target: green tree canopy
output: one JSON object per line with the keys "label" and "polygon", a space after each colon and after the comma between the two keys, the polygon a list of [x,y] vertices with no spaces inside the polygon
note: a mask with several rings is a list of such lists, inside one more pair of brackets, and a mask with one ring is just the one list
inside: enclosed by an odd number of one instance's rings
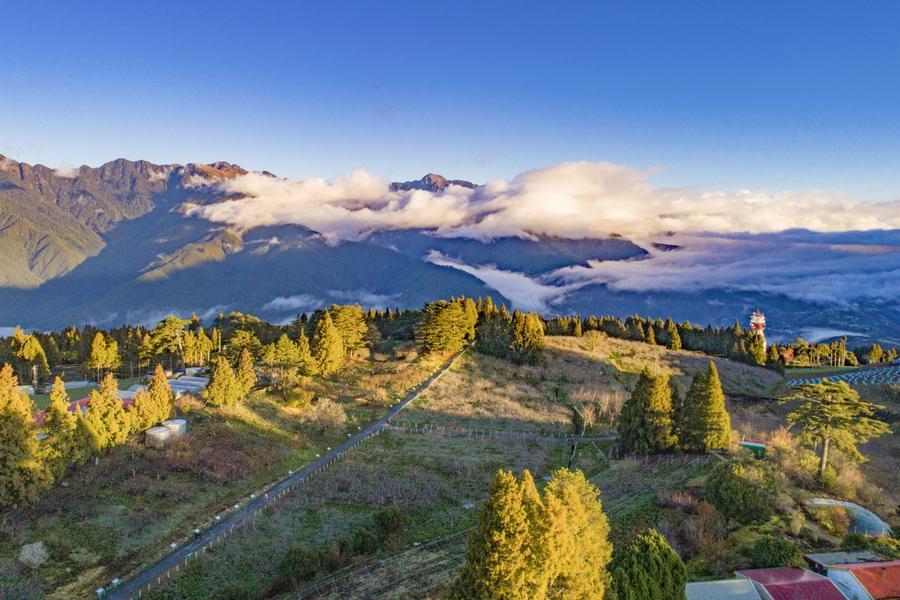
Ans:
{"label": "green tree canopy", "polygon": [[318,371],[325,376],[331,375],[339,371],[344,361],[344,351],[342,339],[330,316],[329,312],[325,311],[321,315],[316,324],[311,346],[313,355],[316,361]]}
{"label": "green tree canopy", "polygon": [[53,479],[42,459],[39,443],[34,431],[33,406],[31,400],[18,390],[18,382],[10,365],[4,365],[0,370],[0,506],[18,505],[34,501],[41,490],[48,486]]}
{"label": "green tree canopy", "polygon": [[75,415],[68,410],[70,401],[62,380],[56,376],[50,394],[50,401],[45,411],[43,428],[47,438],[44,443],[45,459],[48,467],[55,477],[59,477],[65,472],[69,465],[75,462],[78,450],[77,445],[77,423]]}
{"label": "green tree canopy", "polygon": [[787,417],[790,426],[799,428],[802,439],[808,442],[818,442],[820,456],[818,474],[820,479],[825,474],[831,443],[857,461],[862,461],[866,458],[857,450],[857,445],[890,432],[889,425],[872,417],[882,406],[862,400],[857,392],[845,382],[833,382],[823,378],[821,383],[802,384],[793,392],[783,398],[782,403],[797,403]]}
{"label": "green tree canopy", "polygon": [[208,387],[203,391],[202,395],[205,401],[214,406],[231,406],[236,403],[241,393],[241,387],[226,357],[218,356],[214,363]]}
{"label": "green tree canopy", "polygon": [[672,414],[673,414],[672,395],[668,377],[664,375],[653,375],[645,368],[635,388],[623,406],[618,421],[618,429],[622,443],[635,452],[644,453],[663,452],[673,447],[676,441],[673,431]]}
{"label": "green tree canopy", "polygon": [[678,431],[682,448],[691,451],[702,452],[712,449],[727,449],[731,442],[731,428],[730,417],[727,411],[724,394],[715,364],[710,362],[706,374],[699,372],[695,374],[679,415],[680,420],[676,427]]}
{"label": "green tree canopy", "polygon": [[687,577],[685,565],[679,555],[657,531],[650,529],[614,551],[611,566],[612,581],[610,597],[615,600],[684,600]]}

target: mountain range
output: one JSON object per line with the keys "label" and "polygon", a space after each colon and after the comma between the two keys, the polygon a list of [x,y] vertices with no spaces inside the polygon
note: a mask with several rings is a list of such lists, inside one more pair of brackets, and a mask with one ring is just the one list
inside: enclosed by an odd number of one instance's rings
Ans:
{"label": "mountain range", "polygon": [[[0,325],[48,328],[80,323],[152,322],[171,312],[209,317],[230,310],[252,312],[277,322],[334,302],[380,307],[411,307],[451,295],[492,296],[499,301],[548,313],[651,314],[719,325],[745,319],[754,308],[761,307],[769,314],[774,334],[787,337],[809,330],[859,333],[859,339],[900,339],[900,317],[895,308],[876,305],[830,306],[764,290],[632,291],[617,289],[601,281],[571,285],[566,274],[593,265],[646,260],[651,252],[678,253],[682,248],[663,234],[640,243],[617,235],[580,239],[531,234],[480,239],[442,236],[440,231],[418,228],[376,230],[354,240],[335,240],[301,225],[282,224],[245,229],[202,219],[191,208],[224,202],[239,197],[218,183],[246,176],[249,171],[230,163],[164,165],[119,159],[96,168],[56,169],[18,162],[0,155]],[[429,174],[419,180],[390,183],[390,192],[426,191],[438,195],[452,188],[477,189],[476,183]]]}

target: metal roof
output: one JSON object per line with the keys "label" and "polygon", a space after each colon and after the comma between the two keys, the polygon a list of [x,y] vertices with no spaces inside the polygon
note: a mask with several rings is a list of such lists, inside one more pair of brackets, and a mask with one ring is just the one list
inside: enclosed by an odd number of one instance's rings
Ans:
{"label": "metal roof", "polygon": [[733,579],[704,582],[688,583],[686,587],[686,594],[687,600],[760,600],[760,596],[751,580],[745,579]]}
{"label": "metal roof", "polygon": [[841,564],[865,563],[883,561],[884,559],[878,555],[868,550],[858,550],[854,551],[844,551],[803,554],[808,563],[825,566]]}

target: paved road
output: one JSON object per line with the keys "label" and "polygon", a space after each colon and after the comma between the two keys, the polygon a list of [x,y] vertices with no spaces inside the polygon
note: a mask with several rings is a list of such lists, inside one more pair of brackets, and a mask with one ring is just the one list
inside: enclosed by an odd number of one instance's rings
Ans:
{"label": "paved road", "polygon": [[147,585],[154,586],[179,565],[195,558],[194,554],[201,551],[219,537],[232,531],[281,494],[285,493],[311,476],[339,459],[356,445],[385,428],[389,421],[413,401],[452,366],[465,350],[444,363],[441,368],[409,393],[404,399],[394,406],[385,414],[335,449],[268,489],[266,495],[257,497],[214,526],[202,532],[199,537],[184,545],[131,579],[108,591],[104,598],[123,600],[137,597],[139,591],[147,592]]}

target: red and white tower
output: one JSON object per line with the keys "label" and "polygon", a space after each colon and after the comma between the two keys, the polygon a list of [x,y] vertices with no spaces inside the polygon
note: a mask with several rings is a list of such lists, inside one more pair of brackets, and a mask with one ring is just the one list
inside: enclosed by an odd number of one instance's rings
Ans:
{"label": "red and white tower", "polygon": [[764,348],[766,347],[765,331],[766,325],[766,320],[764,314],[758,309],[750,317],[750,330],[762,337]]}

